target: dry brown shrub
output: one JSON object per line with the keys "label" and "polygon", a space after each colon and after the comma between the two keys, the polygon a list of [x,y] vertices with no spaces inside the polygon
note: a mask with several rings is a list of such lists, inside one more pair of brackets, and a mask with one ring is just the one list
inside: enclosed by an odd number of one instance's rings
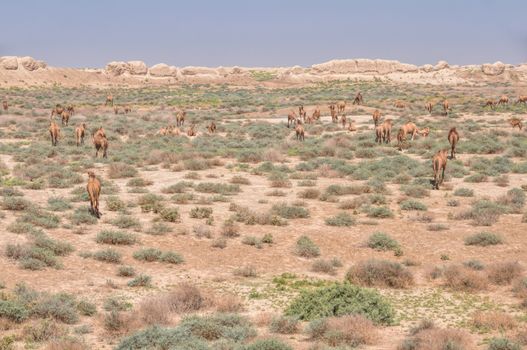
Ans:
{"label": "dry brown shrub", "polygon": [[261,312],[254,317],[254,324],[258,327],[267,327],[270,323],[273,318],[277,316],[278,315],[271,312]]}
{"label": "dry brown shrub", "polygon": [[273,162],[278,162],[282,163],[285,161],[285,157],[281,154],[279,150],[273,149],[272,148],[264,151],[263,155],[263,159],[264,161]]}
{"label": "dry brown shrub", "polygon": [[63,326],[57,322],[52,319],[43,319],[34,321],[26,325],[23,329],[22,334],[25,340],[29,342],[41,342],[53,339],[59,338],[67,334],[67,329]]}
{"label": "dry brown shrub", "polygon": [[506,313],[498,311],[494,311],[484,312],[478,311],[473,315],[472,320],[473,325],[477,328],[483,330],[495,330],[497,329],[501,331],[513,329],[516,327],[516,322],[514,318],[510,315]]}
{"label": "dry brown shrub", "polygon": [[444,285],[455,290],[464,291],[468,291],[473,292],[487,289],[488,285],[488,280],[484,274],[480,272],[475,271],[459,266],[448,266],[443,272],[444,281]]}
{"label": "dry brown shrub", "polygon": [[342,346],[350,346],[355,347],[363,344],[372,345],[376,343],[379,336],[378,331],[372,321],[361,315],[349,315],[341,317],[334,317],[328,318],[316,327],[311,327],[311,336],[313,339],[320,340],[332,347]]}
{"label": "dry brown shrub", "polygon": [[45,349],[48,350],[86,350],[90,348],[86,345],[86,344],[79,340],[75,339],[62,339],[58,340],[54,340],[49,343],[46,347]]}
{"label": "dry brown shrub", "polygon": [[506,285],[510,284],[515,279],[521,276],[523,269],[521,265],[517,262],[508,261],[508,262],[496,263],[488,266],[487,270],[489,279],[492,283],[500,285]]}
{"label": "dry brown shrub", "polygon": [[406,268],[399,263],[383,260],[370,259],[366,261],[362,261],[351,267],[346,274],[346,279],[353,283],[368,286],[375,286],[397,288],[406,288],[414,284],[413,274]]}
{"label": "dry brown shrub", "polygon": [[418,333],[415,338],[415,342],[417,346],[413,350],[433,350],[456,349],[470,350],[475,348],[474,344],[469,334],[465,331],[457,329],[443,329],[433,328],[424,330]]}
{"label": "dry brown shrub", "polygon": [[229,313],[234,313],[242,311],[244,307],[242,300],[238,296],[230,294],[224,294],[226,295],[217,296],[214,301],[215,307],[216,307],[216,311],[220,312]]}
{"label": "dry brown shrub", "polygon": [[197,311],[206,306],[206,299],[200,290],[195,286],[187,283],[183,283],[166,295],[166,305],[170,311],[178,313],[185,313],[195,311]]}
{"label": "dry brown shrub", "polygon": [[141,319],[145,324],[152,325],[156,324],[163,325],[169,324],[170,316],[170,310],[167,305],[166,297],[160,296],[155,296],[146,299],[141,302],[139,306],[139,312]]}

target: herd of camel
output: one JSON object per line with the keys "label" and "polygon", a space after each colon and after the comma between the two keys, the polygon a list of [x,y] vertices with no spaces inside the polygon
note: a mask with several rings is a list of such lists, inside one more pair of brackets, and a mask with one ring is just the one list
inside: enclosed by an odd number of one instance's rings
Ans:
{"label": "herd of camel", "polygon": [[[305,137],[304,123],[311,124],[317,122],[321,116],[321,109],[317,106],[309,116],[303,105],[298,107],[298,115],[294,110],[287,115],[287,127],[295,126],[296,140],[304,141]],[[74,113],[75,109],[73,105],[63,106],[58,104],[51,110],[49,130],[52,146],[57,146],[60,133],[60,127],[53,117],[60,117],[63,125],[68,126],[69,120]],[[375,133],[375,143],[390,143],[393,123],[392,119],[386,119],[381,123],[382,114],[377,108],[372,115]],[[87,189],[90,201],[90,212],[99,219],[101,215],[99,208],[99,196],[101,192],[101,185],[94,172],[89,170]],[[448,149],[441,149],[433,156],[432,161],[434,176],[434,188],[438,190],[443,181],[448,157]],[[347,120],[345,112],[346,106],[346,101],[340,101],[329,105],[332,122],[339,123],[338,115],[341,114],[340,122],[343,128],[349,131],[357,131],[356,127],[352,120]],[[399,129],[397,136],[397,144],[400,150],[409,135],[413,141],[416,134],[426,138],[430,132],[429,126],[419,130],[413,122],[408,122]],[[107,152],[109,143],[102,126],[92,132],[92,141],[96,151],[95,155],[96,159],[101,151],[103,158],[107,158]],[[176,125],[169,125],[160,129],[157,134],[162,136],[175,135],[180,135],[179,127],[184,127],[186,116],[186,111],[179,111],[176,115]],[[450,152],[450,159],[455,159],[456,153],[456,146],[461,138],[455,127],[451,127],[447,137],[451,147]],[[75,130],[76,146],[83,144],[87,128],[85,123],[80,123]],[[121,110],[126,114],[132,111],[127,105],[121,108],[114,106],[114,100],[112,95],[108,94],[104,105],[114,107],[114,114],[119,114]],[[509,98],[504,95],[499,98],[497,102],[490,100],[486,102],[485,107],[489,106],[493,108],[497,105],[509,103]],[[517,118],[511,118],[509,122],[513,128],[522,129],[522,121]],[[359,91],[351,103],[355,105],[363,105],[363,96]],[[194,123],[186,131],[187,136],[192,137],[197,135]],[[212,134],[216,132],[216,123],[212,120],[207,127],[208,132]],[[450,103],[445,99],[441,104],[447,116],[450,109]],[[395,108],[405,108],[406,104],[399,100],[394,103]],[[424,108],[431,114],[433,107],[432,102],[427,102]],[[527,103],[527,96],[520,96],[515,103]],[[5,99],[2,104],[4,111],[8,111],[9,106]]]}

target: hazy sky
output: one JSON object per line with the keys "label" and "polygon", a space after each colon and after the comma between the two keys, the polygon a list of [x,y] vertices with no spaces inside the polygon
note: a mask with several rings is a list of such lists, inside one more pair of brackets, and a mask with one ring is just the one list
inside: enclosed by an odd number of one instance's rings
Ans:
{"label": "hazy sky", "polygon": [[274,66],[309,65],[337,58],[377,58],[394,59],[413,64],[435,63],[443,58],[453,64],[476,64],[500,60],[514,64],[527,61],[527,1],[523,0],[287,0],[198,0],[179,1],[159,0],[17,0],[3,2],[1,7],[2,15],[0,22],[0,55],[28,55],[47,61],[51,66],[102,67],[111,60],[144,60],[149,66],[161,62],[177,66],[194,65],[217,66]]}

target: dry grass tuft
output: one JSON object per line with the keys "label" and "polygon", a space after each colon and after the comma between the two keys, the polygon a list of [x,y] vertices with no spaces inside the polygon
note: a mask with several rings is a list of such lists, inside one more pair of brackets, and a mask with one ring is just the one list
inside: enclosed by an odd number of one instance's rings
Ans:
{"label": "dry grass tuft", "polygon": [[510,315],[504,312],[497,311],[493,311],[485,312],[478,311],[473,315],[472,320],[473,325],[480,330],[485,331],[491,331],[498,330],[502,331],[514,329],[517,324],[514,318]]}

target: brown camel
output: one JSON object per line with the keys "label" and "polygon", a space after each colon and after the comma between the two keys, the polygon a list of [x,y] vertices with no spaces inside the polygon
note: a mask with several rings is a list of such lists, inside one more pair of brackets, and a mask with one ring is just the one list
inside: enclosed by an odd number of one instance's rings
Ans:
{"label": "brown camel", "polygon": [[295,129],[296,139],[300,141],[304,141],[305,133],[304,127],[303,127],[301,123],[297,123],[295,127]]}
{"label": "brown camel", "polygon": [[405,102],[401,101],[402,100],[398,100],[396,101],[395,101],[394,105],[396,108],[400,108],[402,109],[406,107],[406,106]]}
{"label": "brown camel", "polygon": [[132,111],[131,107],[127,106],[125,106],[124,109],[124,113],[127,114],[131,112]]}
{"label": "brown camel", "polygon": [[488,99],[485,104],[484,107],[491,107],[493,110],[496,106],[496,102],[490,99]]}
{"label": "brown camel", "polygon": [[[523,95],[525,96],[520,95],[518,98],[518,99],[515,103],[515,104],[519,103],[523,103],[527,104],[527,96]],[[4,108],[5,110],[5,107]]]}
{"label": "brown camel", "polygon": [[434,174],[434,188],[439,190],[439,185],[443,183],[447,161],[448,149],[444,149],[438,151],[433,157],[432,162]]}
{"label": "brown camel", "polygon": [[497,105],[506,104],[508,104],[509,100],[508,96],[504,95],[502,95],[499,99],[497,103]]}
{"label": "brown camel", "polygon": [[183,126],[185,121],[186,113],[186,111],[179,111],[176,116],[176,123],[177,127]]}
{"label": "brown camel", "polygon": [[108,94],[107,95],[105,103],[105,106],[112,106],[113,108],[114,103],[114,99],[112,94],[110,93]]}
{"label": "brown camel", "polygon": [[516,127],[518,127],[519,130],[522,130],[522,123],[520,119],[516,118],[511,118],[509,121],[509,122],[513,129]]}
{"label": "brown camel", "polygon": [[85,123],[81,123],[75,130],[76,141],[76,145],[79,146],[80,144],[84,144],[84,140],[86,129],[86,125]]}
{"label": "brown camel", "polygon": [[456,150],[456,146],[459,140],[459,134],[456,129],[456,127],[452,127],[449,132],[448,135],[448,140],[451,146],[451,159],[455,159]]}
{"label": "brown camel", "polygon": [[351,119],[348,123],[348,131],[352,132],[357,131],[357,127],[356,127],[354,122]]}
{"label": "brown camel", "polygon": [[299,111],[299,116],[304,118],[305,121],[305,112],[304,107],[305,106],[301,105],[298,107]]}
{"label": "brown camel", "polygon": [[2,103],[3,105],[3,109],[4,111],[8,111],[8,103],[5,99]]}
{"label": "brown camel", "polygon": [[391,141],[391,137],[392,123],[393,123],[391,119],[386,119],[383,123],[375,128],[376,136],[376,142],[380,143],[384,142],[386,143],[390,143]]}
{"label": "brown camel", "polygon": [[372,117],[374,122],[374,126],[377,127],[379,124],[381,116],[381,112],[377,109],[373,112]]}
{"label": "brown camel", "polygon": [[412,122],[408,122],[402,126],[401,129],[402,130],[404,131],[404,137],[406,140],[406,135],[409,134],[413,135],[411,137],[412,142],[414,140],[415,136],[418,132],[418,129],[416,125]]}
{"label": "brown camel", "polygon": [[346,121],[346,116],[344,113],[341,117],[341,120],[342,128],[345,129]]}
{"label": "brown camel", "polygon": [[335,105],[333,104],[329,105],[329,106],[331,117],[333,123],[337,123],[338,121],[337,109]]}
{"label": "brown camel", "polygon": [[215,133],[216,129],[216,125],[214,121],[210,121],[212,122],[207,126],[207,128],[210,134],[211,133]]}
{"label": "brown camel", "polygon": [[104,131],[101,126],[96,132],[92,134],[92,140],[96,150],[95,157],[96,159],[98,156],[98,154],[101,149],[103,153],[103,158],[107,158],[107,151],[109,143],[105,135]]}
{"label": "brown camel", "polygon": [[287,115],[287,125],[288,129],[292,124],[293,126],[297,119],[297,116],[295,112],[296,111],[293,111]]}
{"label": "brown camel", "polygon": [[419,134],[423,137],[427,138],[430,132],[430,128],[428,127],[426,127],[422,129],[419,132]]}
{"label": "brown camel", "polygon": [[445,99],[442,104],[445,115],[449,115],[448,114],[450,107],[448,100]]}
{"label": "brown camel", "polygon": [[70,116],[74,115],[75,111],[75,109],[74,105],[71,104],[67,106],[66,109],[67,112],[70,113]]}
{"label": "brown camel", "polygon": [[343,113],[345,111],[346,105],[346,101],[340,101],[337,103],[337,107],[338,113]]}
{"label": "brown camel", "polygon": [[429,114],[432,114],[433,104],[431,102],[427,102],[425,105],[425,109],[427,110]]}
{"label": "brown camel", "polygon": [[62,119],[62,125],[68,126],[69,122],[70,114],[67,110],[64,110],[61,115]]}
{"label": "brown camel", "polygon": [[403,150],[402,149],[403,144],[406,142],[406,134],[403,128],[400,128],[397,135],[397,146],[399,150]]}
{"label": "brown camel", "polygon": [[320,108],[317,106],[313,112],[312,115],[312,119],[315,120],[315,121],[320,119],[321,113]]}
{"label": "brown camel", "polygon": [[359,91],[356,95],[353,101],[353,105],[357,104],[358,105],[362,105],[363,103],[363,97],[360,91]]}
{"label": "brown camel", "polygon": [[187,130],[187,136],[192,137],[196,136],[195,126],[193,125],[191,125]]}
{"label": "brown camel", "polygon": [[105,132],[102,126],[100,127],[94,131],[92,132],[92,136],[96,136],[98,135],[106,138]]}
{"label": "brown camel", "polygon": [[50,133],[52,146],[57,146],[60,133],[60,128],[58,124],[56,122],[52,121],[50,123],[49,131]]}
{"label": "brown camel", "polygon": [[64,109],[61,104],[57,104],[52,110],[51,112],[50,119],[52,119],[55,115],[60,116],[61,116],[64,111]]}
{"label": "brown camel", "polygon": [[90,202],[90,213],[100,219],[101,214],[99,210],[99,198],[101,191],[101,185],[100,181],[96,177],[94,171],[88,171],[88,177],[87,190]]}
{"label": "brown camel", "polygon": [[119,114],[119,110],[120,111],[118,106],[114,106],[113,108],[114,110],[114,114],[117,114],[115,115]]}

